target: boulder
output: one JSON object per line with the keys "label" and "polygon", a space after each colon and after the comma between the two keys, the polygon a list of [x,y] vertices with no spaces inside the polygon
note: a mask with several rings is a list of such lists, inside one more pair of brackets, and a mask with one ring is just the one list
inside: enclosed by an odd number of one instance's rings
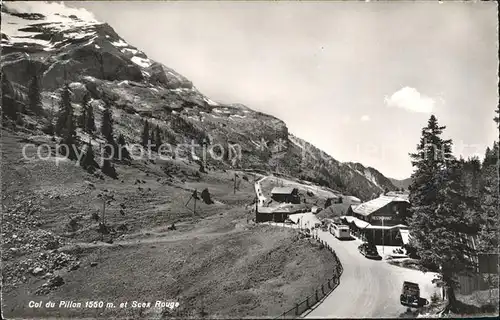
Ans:
{"label": "boulder", "polygon": [[36,276],[37,275],[41,274],[44,270],[44,269],[40,267],[37,267],[32,270],[32,274]]}
{"label": "boulder", "polygon": [[60,276],[56,276],[52,278],[48,281],[48,286],[51,287],[56,287],[60,286],[64,284],[64,281],[62,277]]}

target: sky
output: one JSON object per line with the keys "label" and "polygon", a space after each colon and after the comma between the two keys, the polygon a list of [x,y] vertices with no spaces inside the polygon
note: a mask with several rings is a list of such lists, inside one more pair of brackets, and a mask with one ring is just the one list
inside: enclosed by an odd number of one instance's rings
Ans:
{"label": "sky", "polygon": [[498,40],[496,4],[489,2],[370,2],[231,2],[227,1],[207,2],[190,1],[186,2],[89,2],[66,2],[68,6],[88,9],[98,20],[108,22],[124,40],[143,51],[151,58],[168,66],[190,79],[199,90],[213,100],[225,103],[241,103],[253,109],[273,115],[285,121],[290,132],[312,143],[340,161],[352,161],[376,168],[386,176],[401,179],[410,177],[412,169],[408,153],[415,151],[421,132],[431,114],[435,114],[441,124],[447,126],[443,137],[454,139],[456,155],[482,157],[487,147],[499,136],[492,119],[498,102]]}

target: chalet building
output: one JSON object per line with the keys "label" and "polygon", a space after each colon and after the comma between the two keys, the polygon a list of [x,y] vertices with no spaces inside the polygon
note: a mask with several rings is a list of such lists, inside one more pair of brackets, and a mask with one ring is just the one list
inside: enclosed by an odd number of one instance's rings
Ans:
{"label": "chalet building", "polygon": [[297,188],[289,187],[274,187],[271,192],[271,198],[275,201],[285,203],[299,204],[300,200],[299,193]]}
{"label": "chalet building", "polygon": [[380,197],[358,205],[351,205],[348,210],[347,215],[343,217],[343,222],[349,226],[352,234],[365,241],[372,242],[377,245],[402,245],[408,243],[409,239],[408,228],[404,223],[404,217],[408,216],[408,211],[410,204],[406,197],[390,196],[380,196]]}
{"label": "chalet building", "polygon": [[262,208],[258,208],[258,210],[256,214],[255,222],[259,223],[262,222],[277,222],[282,223],[286,221],[287,220],[290,213],[289,212],[279,211],[274,211],[273,212],[271,208],[264,207],[260,207]]}

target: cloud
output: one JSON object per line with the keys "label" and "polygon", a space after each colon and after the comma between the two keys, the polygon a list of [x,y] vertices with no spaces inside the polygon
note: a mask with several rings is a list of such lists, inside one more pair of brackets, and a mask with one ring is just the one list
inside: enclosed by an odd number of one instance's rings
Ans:
{"label": "cloud", "polygon": [[366,122],[371,120],[370,116],[368,115],[363,115],[360,119],[360,121]]}
{"label": "cloud", "polygon": [[390,97],[386,96],[384,100],[387,106],[405,109],[412,112],[428,113],[432,112],[435,106],[436,102],[433,98],[426,96],[420,93],[414,88],[409,87],[405,87],[393,93]]}
{"label": "cloud", "polygon": [[74,15],[81,19],[85,21],[97,21],[94,15],[86,9],[80,8],[68,7],[62,2],[21,1],[17,2],[2,3],[11,11],[22,13],[38,13],[42,14],[47,17],[49,16],[53,16],[57,13],[66,16]]}

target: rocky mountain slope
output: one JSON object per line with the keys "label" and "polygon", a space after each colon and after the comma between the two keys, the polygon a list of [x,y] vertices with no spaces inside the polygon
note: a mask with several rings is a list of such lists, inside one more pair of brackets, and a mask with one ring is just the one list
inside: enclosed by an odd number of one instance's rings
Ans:
{"label": "rocky mountain slope", "polygon": [[[258,112],[239,104],[221,104],[213,101],[204,95],[186,78],[161,63],[152,60],[141,50],[130,45],[114,31],[112,27],[95,19],[62,12],[47,14],[20,11],[13,2],[2,7],[2,86],[5,98],[2,108],[15,108],[23,110],[27,97],[27,88],[35,73],[38,77],[42,91],[43,113],[39,115],[24,109],[22,116],[26,127],[36,131],[54,115],[60,98],[60,90],[65,84],[69,84],[76,117],[82,112],[81,103],[85,94],[90,93],[97,126],[99,128],[104,104],[111,106],[115,129],[115,133],[123,134],[128,144],[140,143],[144,119],[160,127],[164,141],[174,146],[192,142],[205,146],[217,156],[207,156],[202,147],[197,148],[191,160],[206,159],[208,166],[223,168],[231,167],[274,171],[312,181],[364,199],[370,198],[385,188],[394,189],[394,185],[374,168],[366,168],[360,164],[341,163],[303,140],[288,133],[287,125],[276,117]],[[78,136],[82,143],[91,139],[95,144],[103,141],[99,134],[91,137],[78,130]]]}
{"label": "rocky mountain slope", "polygon": [[390,178],[389,178],[393,185],[397,187],[398,188],[402,188],[406,190],[408,190],[409,187],[411,183],[411,178],[409,178],[401,180]]}
{"label": "rocky mountain slope", "polygon": [[392,191],[395,187],[391,179],[386,177],[376,169],[372,167],[366,167],[360,163],[347,162],[349,163],[346,163],[349,167],[365,177],[368,180],[377,186],[382,190],[388,189]]}

